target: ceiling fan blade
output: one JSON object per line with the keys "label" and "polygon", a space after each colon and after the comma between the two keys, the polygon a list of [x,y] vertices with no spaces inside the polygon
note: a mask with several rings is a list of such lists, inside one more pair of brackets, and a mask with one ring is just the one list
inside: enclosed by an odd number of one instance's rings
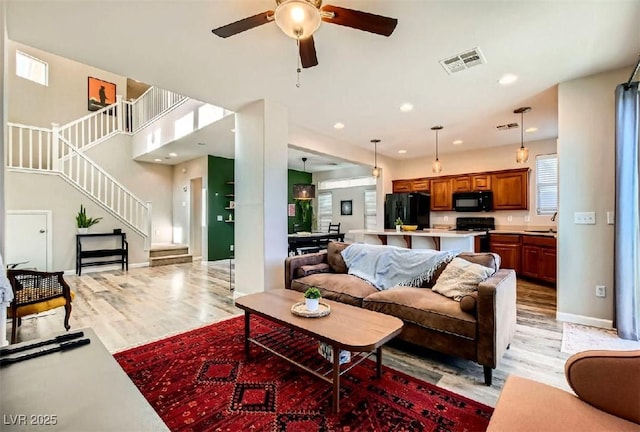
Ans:
{"label": "ceiling fan blade", "polygon": [[245,31],[273,21],[274,13],[273,11],[266,11],[259,14],[239,20],[224,26],[212,30],[213,33],[220,37],[225,38],[232,36]]}
{"label": "ceiling fan blade", "polygon": [[305,68],[309,68],[318,65],[318,62],[315,47],[313,36],[311,36],[305,39],[301,39],[299,42],[299,54],[301,59],[302,67]]}
{"label": "ceiling fan blade", "polygon": [[397,19],[382,16],[360,11],[330,5],[326,5],[321,8],[323,12],[334,13],[333,17],[323,15],[322,20],[326,22],[336,24],[386,36],[390,36],[393,32],[398,22]]}

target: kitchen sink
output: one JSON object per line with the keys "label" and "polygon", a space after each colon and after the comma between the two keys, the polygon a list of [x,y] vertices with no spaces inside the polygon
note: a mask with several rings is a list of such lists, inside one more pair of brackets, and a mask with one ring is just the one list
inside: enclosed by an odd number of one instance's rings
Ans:
{"label": "kitchen sink", "polygon": [[551,229],[541,230],[525,230],[525,232],[538,233],[557,233],[557,230],[555,229],[549,228]]}

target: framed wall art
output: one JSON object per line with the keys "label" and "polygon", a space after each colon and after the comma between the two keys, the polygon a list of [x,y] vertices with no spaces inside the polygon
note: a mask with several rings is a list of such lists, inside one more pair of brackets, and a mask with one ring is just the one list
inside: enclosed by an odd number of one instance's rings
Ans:
{"label": "framed wall art", "polygon": [[346,215],[352,215],[352,200],[341,200],[340,205],[341,215],[345,216]]}
{"label": "framed wall art", "polygon": [[92,77],[88,77],[88,111],[95,111],[112,104],[116,102],[116,85],[112,83]]}

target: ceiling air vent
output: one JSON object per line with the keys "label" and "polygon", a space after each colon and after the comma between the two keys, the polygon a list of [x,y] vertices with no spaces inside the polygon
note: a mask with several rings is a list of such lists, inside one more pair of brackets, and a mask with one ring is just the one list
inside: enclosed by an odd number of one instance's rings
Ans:
{"label": "ceiling air vent", "polygon": [[451,57],[440,60],[439,62],[449,75],[481,64],[486,64],[486,61],[478,46],[474,48]]}
{"label": "ceiling air vent", "polygon": [[517,128],[518,128],[518,124],[516,123],[507,123],[509,124],[499,125],[495,128],[501,131],[506,130]]}

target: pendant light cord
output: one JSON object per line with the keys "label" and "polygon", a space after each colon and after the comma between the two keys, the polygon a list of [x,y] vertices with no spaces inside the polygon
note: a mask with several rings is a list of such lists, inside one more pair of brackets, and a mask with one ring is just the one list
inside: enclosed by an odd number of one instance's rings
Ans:
{"label": "pendant light cord", "polygon": [[440,160],[439,159],[438,152],[438,140],[439,130],[436,130],[436,161]]}
{"label": "pendant light cord", "polygon": [[523,119],[524,115],[524,111],[522,111],[521,114],[521,148],[524,148],[523,142],[524,126]]}
{"label": "pendant light cord", "polygon": [[296,39],[297,45],[298,59],[297,64],[298,66],[296,72],[297,70],[297,80],[296,87],[299,88],[301,87],[300,80],[301,67],[300,50],[300,39]]}

